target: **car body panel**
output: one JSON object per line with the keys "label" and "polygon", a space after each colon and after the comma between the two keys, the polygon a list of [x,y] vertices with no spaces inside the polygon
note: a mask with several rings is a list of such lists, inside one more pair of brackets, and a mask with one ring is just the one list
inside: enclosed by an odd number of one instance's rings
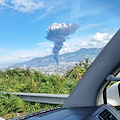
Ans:
{"label": "car body panel", "polygon": [[102,51],[97,57],[93,63],[87,71],[83,76],[82,78],[75,87],[74,89],[65,102],[62,108],[80,107],[83,107],[96,106],[104,104],[103,95],[104,86],[109,82],[105,80],[107,79],[106,78],[110,73],[111,75],[120,64],[120,29],[113,37],[110,41],[105,47]]}

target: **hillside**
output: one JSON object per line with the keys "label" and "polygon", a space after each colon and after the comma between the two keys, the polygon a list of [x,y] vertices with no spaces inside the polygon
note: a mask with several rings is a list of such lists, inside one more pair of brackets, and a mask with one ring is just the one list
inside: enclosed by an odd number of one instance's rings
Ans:
{"label": "hillside", "polygon": [[[103,48],[93,48],[85,49],[87,48],[83,48],[75,52],[66,53],[61,55],[59,55],[59,63],[63,62],[67,63],[72,62],[76,62],[83,61],[84,59],[89,57],[90,60],[92,60],[99,54],[102,49]],[[42,57],[38,57],[33,59],[29,61],[23,62],[16,64],[16,66],[21,67],[42,67],[52,65],[56,65],[56,63],[54,59],[54,56],[53,55],[49,55],[49,56]]]}
{"label": "hillside", "polygon": [[[0,91],[13,92],[20,92],[35,93],[39,93],[58,94],[70,94],[70,93],[79,80],[86,71],[88,68],[90,64],[89,63],[89,59],[86,59],[85,62],[80,62],[73,67],[73,68],[68,71],[62,76],[61,77],[57,75],[44,75],[40,72],[35,70],[31,70],[30,68],[24,69],[15,67],[12,69],[8,68],[3,71],[0,71]],[[58,107],[60,107],[60,105],[53,105],[40,103],[28,102],[24,101],[18,97],[13,95],[6,94],[0,93],[0,116],[5,118],[9,118],[17,116],[18,114],[21,115],[37,111]]]}

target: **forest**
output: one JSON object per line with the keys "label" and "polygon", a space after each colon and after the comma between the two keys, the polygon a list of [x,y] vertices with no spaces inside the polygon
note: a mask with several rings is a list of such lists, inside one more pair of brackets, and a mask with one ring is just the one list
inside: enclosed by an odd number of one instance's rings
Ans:
{"label": "forest", "polygon": [[[89,58],[86,58],[83,62],[81,61],[75,65],[72,69],[68,70],[63,76],[53,75],[45,75],[40,72],[41,71],[34,70],[30,68],[22,69],[23,68],[14,67],[12,70],[10,67],[5,69],[4,71],[0,71],[0,91],[7,92],[17,92],[36,93],[40,93],[59,94],[70,94],[70,93],[77,83],[78,82],[89,67],[91,63],[89,60]],[[60,105],[53,105],[40,103],[28,102],[24,101],[18,97],[14,95],[10,94],[6,94],[0,93],[0,116],[4,118],[9,118],[33,112],[47,109],[51,108],[60,107]]]}

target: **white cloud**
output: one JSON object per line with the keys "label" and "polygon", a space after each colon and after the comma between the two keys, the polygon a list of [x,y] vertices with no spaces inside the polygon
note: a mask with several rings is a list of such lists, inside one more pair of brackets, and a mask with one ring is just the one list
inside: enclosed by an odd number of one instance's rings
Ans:
{"label": "white cloud", "polygon": [[11,8],[18,11],[23,12],[33,12],[33,11],[41,9],[43,6],[43,2],[38,0],[11,0],[12,7]]}
{"label": "white cloud", "polygon": [[66,42],[64,42],[64,44],[61,50],[60,49],[60,54],[66,53],[69,52],[73,52],[78,50],[82,48],[94,48],[92,47],[100,48],[105,46],[109,41],[112,37],[113,35],[108,34],[110,33],[101,33],[97,32],[96,34],[90,37],[91,36],[87,36],[83,38],[73,38],[69,40]]}
{"label": "white cloud", "polygon": [[46,50],[36,49],[34,50],[26,50],[14,51],[10,51],[8,54],[6,51],[6,55],[4,52],[4,55],[0,55],[1,60],[0,58],[0,64],[14,63],[26,61],[30,60],[36,57],[42,57],[48,55],[52,53],[52,51],[48,50],[50,51]]}
{"label": "white cloud", "polygon": [[9,50],[0,49],[0,59],[1,57],[0,61],[0,64],[13,63],[21,62],[30,60],[36,57],[41,57],[52,54],[52,52],[53,44],[50,42],[44,42],[46,43],[42,42],[44,43],[39,43],[37,48],[33,49],[25,50],[18,50],[14,51],[7,49]]}
{"label": "white cloud", "polygon": [[2,6],[2,8],[8,8],[21,12],[25,13],[28,12],[32,12],[36,10],[38,10],[42,8],[43,8],[44,4],[43,6],[43,1],[35,0],[0,0],[0,6]]}
{"label": "white cloud", "polygon": [[97,32],[96,35],[95,35],[91,38],[91,42],[90,43],[91,47],[100,47],[98,48],[105,46],[109,41],[112,37],[113,35],[108,34],[110,33],[101,33]]}
{"label": "white cloud", "polygon": [[6,2],[9,0],[0,0],[0,12],[2,12],[6,7],[7,9],[7,5],[8,6]]}
{"label": "white cloud", "polygon": [[88,45],[87,41],[83,40],[78,40],[76,43],[76,47],[81,48],[86,48]]}
{"label": "white cloud", "polygon": [[60,50],[60,54],[61,54],[74,51],[74,46],[71,44],[67,42],[64,42],[63,45],[62,49]]}
{"label": "white cloud", "polygon": [[0,4],[1,6],[5,6],[6,4],[6,0],[0,0]]}
{"label": "white cloud", "polygon": [[101,33],[97,32],[96,35],[95,35],[92,37],[93,41],[105,41],[103,40],[108,39],[109,36],[108,35],[110,34],[106,33]]}
{"label": "white cloud", "polygon": [[93,47],[97,46],[97,43],[92,41],[90,43],[91,47]]}
{"label": "white cloud", "polygon": [[33,56],[29,55],[23,55],[19,57],[22,59],[27,58],[31,58]]}
{"label": "white cloud", "polygon": [[79,39],[75,39],[74,42],[75,43],[64,42],[62,49],[60,50],[60,54],[71,52],[77,51],[78,50],[82,48],[88,48],[89,47],[87,42],[84,40],[80,40],[80,37]]}

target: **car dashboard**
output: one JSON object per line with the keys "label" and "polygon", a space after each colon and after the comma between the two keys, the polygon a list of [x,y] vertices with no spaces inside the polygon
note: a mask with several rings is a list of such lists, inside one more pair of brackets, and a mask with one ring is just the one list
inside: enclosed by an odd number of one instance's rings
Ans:
{"label": "car dashboard", "polygon": [[86,107],[70,108],[61,108],[54,110],[50,109],[52,110],[40,111],[26,115],[21,116],[11,119],[14,120],[18,120],[16,119],[23,120],[118,120],[120,119],[120,115],[115,108],[109,105],[100,105],[102,106],[94,107]]}

